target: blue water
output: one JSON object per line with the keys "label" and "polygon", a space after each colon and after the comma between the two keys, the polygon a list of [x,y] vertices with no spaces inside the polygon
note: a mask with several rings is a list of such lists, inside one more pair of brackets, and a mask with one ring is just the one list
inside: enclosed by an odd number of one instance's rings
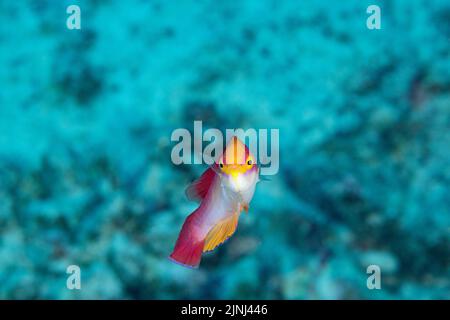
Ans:
{"label": "blue water", "polygon": [[[212,1],[135,1],[25,1],[1,0],[0,11],[0,299],[170,299],[174,298],[245,299],[450,299],[450,7],[448,1],[293,1]],[[202,120],[205,128],[278,128],[280,133],[280,171],[258,186],[248,214],[242,214],[236,234],[217,250],[204,256],[199,270],[184,268],[167,260],[185,218],[197,205],[187,200],[183,189],[206,169],[206,165],[174,165],[171,161],[171,133],[178,128],[193,129],[193,120]],[[366,9],[371,3],[381,7],[381,30],[368,30]],[[66,7],[76,3],[81,8],[81,29],[68,30]],[[81,267],[81,290],[69,290],[66,285],[68,265]],[[369,264],[381,267],[381,289],[368,290],[367,284]]]}

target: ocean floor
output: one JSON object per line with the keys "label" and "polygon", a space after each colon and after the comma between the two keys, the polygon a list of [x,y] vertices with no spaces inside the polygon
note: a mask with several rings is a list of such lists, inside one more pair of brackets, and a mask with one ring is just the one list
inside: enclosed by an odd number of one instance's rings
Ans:
{"label": "ocean floor", "polygon": [[[450,298],[450,6],[448,1],[347,1],[337,2],[304,0],[181,1],[23,1],[3,0],[0,4],[0,288],[0,299],[425,299]],[[242,214],[236,234],[217,250],[204,256],[199,270],[186,269],[167,260],[185,217],[198,206],[185,197],[185,187],[206,169],[206,165],[174,165],[171,161],[171,133],[179,127],[192,131],[195,119],[203,121],[204,128],[277,128],[280,133],[280,171],[258,185],[248,214]],[[375,3],[381,7],[382,30],[368,30],[366,7]],[[76,3],[81,8],[81,30],[68,30],[66,7]],[[381,290],[368,290],[366,267],[374,264],[381,267]],[[81,269],[81,290],[67,290],[67,266],[78,265]]]}

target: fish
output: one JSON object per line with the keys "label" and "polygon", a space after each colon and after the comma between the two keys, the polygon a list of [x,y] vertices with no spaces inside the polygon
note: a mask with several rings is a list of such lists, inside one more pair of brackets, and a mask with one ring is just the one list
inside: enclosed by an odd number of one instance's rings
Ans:
{"label": "fish", "polygon": [[226,146],[223,152],[213,164],[196,180],[189,185],[186,191],[187,199],[200,201],[200,206],[186,218],[183,224],[174,248],[169,258],[174,262],[187,267],[196,268],[200,265],[202,253],[212,251],[227,240],[235,233],[240,215],[244,209],[248,214],[250,202],[253,197],[259,178],[260,169],[254,156],[249,149],[237,136],[233,136]]}

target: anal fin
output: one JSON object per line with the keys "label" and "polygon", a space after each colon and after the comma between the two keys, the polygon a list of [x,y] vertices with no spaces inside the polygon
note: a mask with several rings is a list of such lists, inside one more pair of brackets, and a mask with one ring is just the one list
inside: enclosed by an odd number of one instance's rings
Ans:
{"label": "anal fin", "polygon": [[239,217],[239,213],[234,213],[233,215],[227,218],[222,220],[218,223],[211,229],[207,235],[204,243],[203,252],[214,250],[217,246],[221,244],[226,240],[233,235],[236,229],[238,222]]}

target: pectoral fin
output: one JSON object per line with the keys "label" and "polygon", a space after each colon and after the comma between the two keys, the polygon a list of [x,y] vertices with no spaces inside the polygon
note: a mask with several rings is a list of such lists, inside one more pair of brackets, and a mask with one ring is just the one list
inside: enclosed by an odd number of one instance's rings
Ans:
{"label": "pectoral fin", "polygon": [[212,228],[207,235],[205,240],[205,244],[203,248],[203,252],[211,251],[221,244],[226,240],[233,235],[236,229],[238,223],[239,213],[234,213],[233,215],[221,221]]}
{"label": "pectoral fin", "polygon": [[189,186],[186,190],[186,194],[189,200],[200,200],[204,199],[210,188],[213,182],[216,175],[215,170],[214,172],[213,167],[211,167],[205,171],[200,178],[189,185]]}

